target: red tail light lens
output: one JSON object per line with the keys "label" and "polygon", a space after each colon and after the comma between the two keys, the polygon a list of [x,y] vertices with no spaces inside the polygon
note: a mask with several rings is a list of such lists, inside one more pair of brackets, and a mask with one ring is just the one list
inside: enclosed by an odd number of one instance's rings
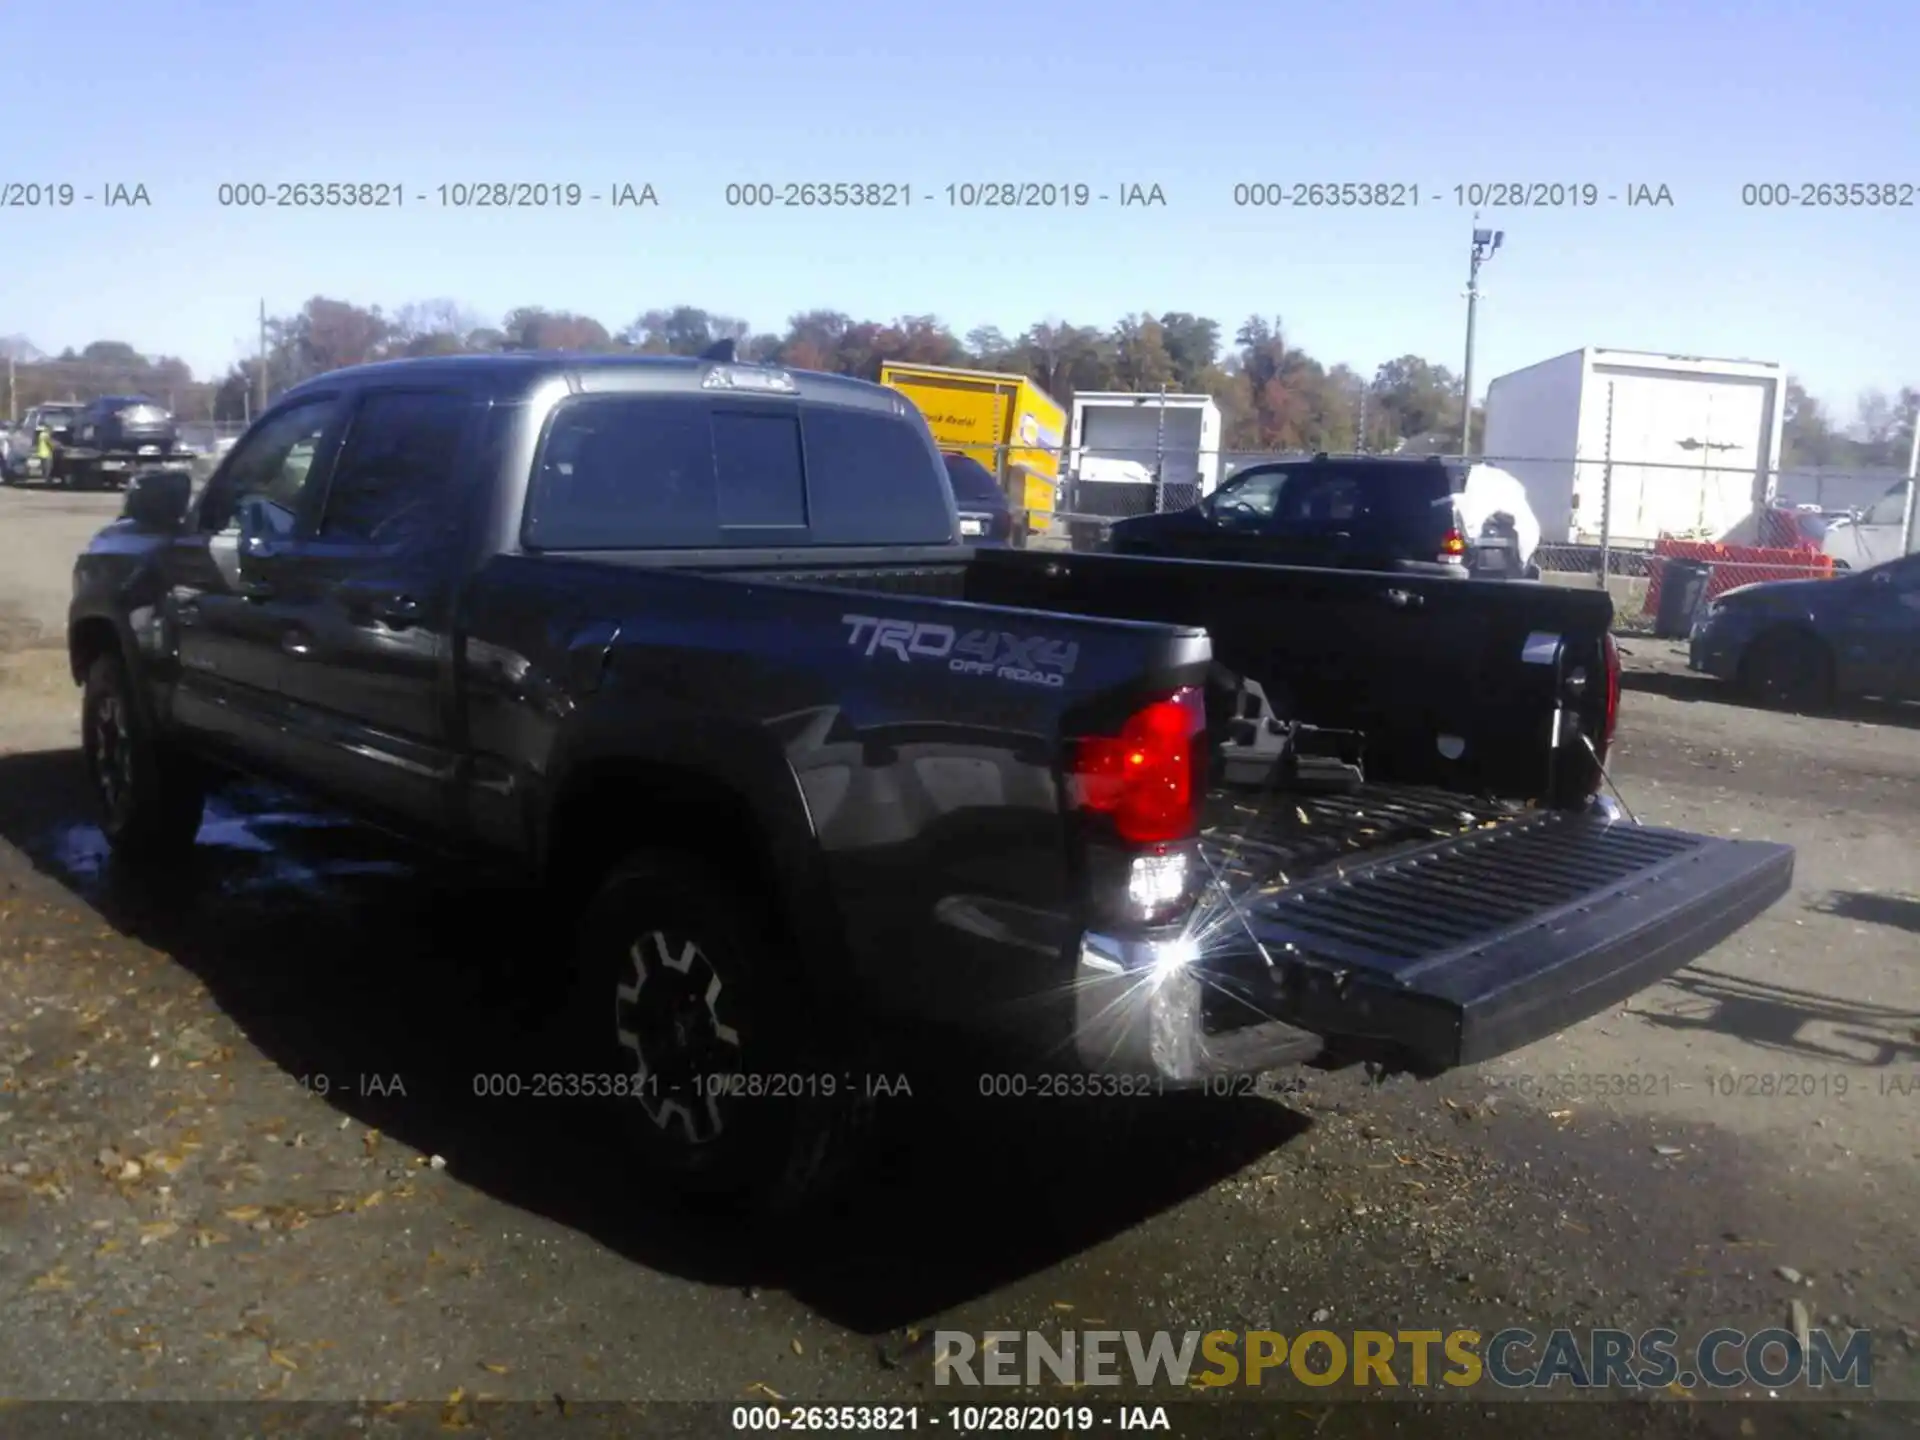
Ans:
{"label": "red tail light lens", "polygon": [[1196,832],[1203,795],[1206,751],[1204,702],[1200,690],[1190,687],[1144,707],[1129,718],[1117,737],[1090,737],[1077,743],[1070,772],[1078,808],[1106,815],[1120,837],[1132,843],[1151,844],[1184,840]]}
{"label": "red tail light lens", "polygon": [[1610,632],[1603,638],[1603,649],[1606,678],[1606,697],[1600,737],[1597,747],[1603,759],[1615,734],[1621,697],[1621,660],[1615,637]]}
{"label": "red tail light lens", "polygon": [[1447,530],[1443,540],[1441,553],[1438,558],[1442,561],[1454,561],[1461,560],[1467,551],[1464,538],[1457,528]]}

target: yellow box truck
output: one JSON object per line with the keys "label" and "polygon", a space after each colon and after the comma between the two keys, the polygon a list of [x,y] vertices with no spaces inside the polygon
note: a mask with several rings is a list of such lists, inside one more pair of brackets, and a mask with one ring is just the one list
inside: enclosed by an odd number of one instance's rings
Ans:
{"label": "yellow box truck", "polygon": [[970,455],[998,476],[1012,506],[1027,511],[1028,526],[1040,529],[1055,510],[1055,493],[1061,470],[1067,418],[1065,409],[1023,375],[939,366],[884,362],[879,382],[904,394],[921,410],[940,448]]}

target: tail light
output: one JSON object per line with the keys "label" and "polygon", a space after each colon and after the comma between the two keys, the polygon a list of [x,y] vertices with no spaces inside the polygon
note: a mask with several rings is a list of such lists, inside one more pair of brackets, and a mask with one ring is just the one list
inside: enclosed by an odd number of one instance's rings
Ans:
{"label": "tail light", "polygon": [[1457,525],[1446,532],[1442,542],[1441,551],[1437,558],[1440,562],[1455,563],[1463,563],[1467,547],[1462,534]]}
{"label": "tail light", "polygon": [[1107,817],[1119,838],[1134,844],[1161,844],[1187,839],[1196,833],[1204,795],[1207,752],[1204,700],[1198,687],[1187,687],[1141,708],[1128,719],[1117,736],[1089,737],[1076,742],[1069,777],[1077,808]]}
{"label": "tail light", "polygon": [[1603,651],[1605,671],[1605,707],[1596,748],[1603,760],[1614,737],[1620,705],[1622,668],[1618,647],[1612,633],[1608,631],[1603,640]]}

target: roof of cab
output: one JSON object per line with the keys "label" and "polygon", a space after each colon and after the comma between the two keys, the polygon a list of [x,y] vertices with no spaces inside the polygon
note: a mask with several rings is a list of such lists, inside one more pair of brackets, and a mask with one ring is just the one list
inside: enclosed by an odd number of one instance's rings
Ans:
{"label": "roof of cab", "polygon": [[[509,399],[525,396],[556,378],[564,378],[575,393],[700,393],[707,373],[715,369],[784,371],[796,381],[798,398],[812,402],[898,411],[907,403],[895,390],[849,377],[784,367],[673,356],[554,351],[510,351],[396,359],[329,371],[292,387],[283,398],[318,390],[373,385],[445,385]],[[753,398],[780,398],[757,393]]]}

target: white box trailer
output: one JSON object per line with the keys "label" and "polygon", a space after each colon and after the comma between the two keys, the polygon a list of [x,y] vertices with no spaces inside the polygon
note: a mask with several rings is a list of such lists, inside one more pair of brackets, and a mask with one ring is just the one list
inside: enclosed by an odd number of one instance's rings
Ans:
{"label": "white box trailer", "polygon": [[1773,498],[1781,453],[1786,377],[1779,364],[1714,359],[1588,347],[1497,377],[1487,389],[1483,457],[1520,478],[1548,542],[1596,543],[1603,529],[1602,496],[1611,457],[1609,541],[1647,546],[1662,535],[1718,541],[1743,529]]}
{"label": "white box trailer", "polygon": [[[1149,479],[1158,465],[1164,486],[1173,487],[1199,486],[1199,495],[1210,494],[1218,483],[1223,413],[1211,395],[1120,392],[1081,392],[1073,397],[1068,438],[1070,473],[1081,478],[1086,461],[1131,462],[1143,467]],[[1096,465],[1084,478],[1122,473],[1110,465]],[[1192,494],[1182,489],[1176,495]]]}

